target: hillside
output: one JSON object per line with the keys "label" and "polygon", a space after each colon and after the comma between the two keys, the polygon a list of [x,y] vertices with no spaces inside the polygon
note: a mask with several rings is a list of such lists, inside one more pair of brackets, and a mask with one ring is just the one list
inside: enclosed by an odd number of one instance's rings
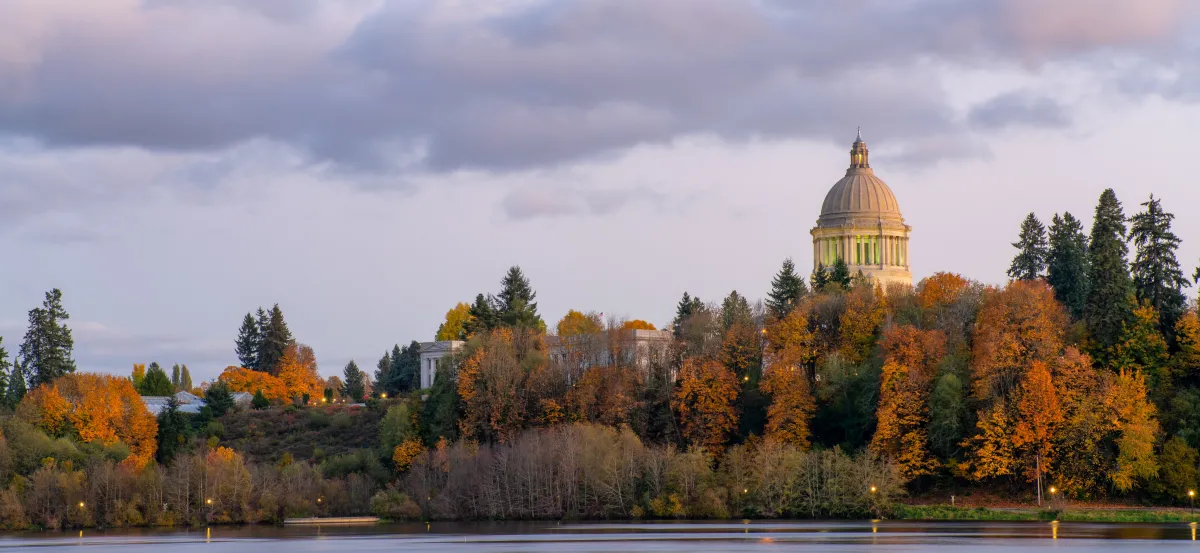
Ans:
{"label": "hillside", "polygon": [[278,462],[285,453],[291,453],[294,459],[320,461],[326,458],[376,446],[379,436],[379,424],[384,412],[361,407],[330,406],[321,408],[296,409],[292,408],[277,408],[230,413],[219,420],[225,429],[221,443],[244,454],[250,461],[270,463]]}

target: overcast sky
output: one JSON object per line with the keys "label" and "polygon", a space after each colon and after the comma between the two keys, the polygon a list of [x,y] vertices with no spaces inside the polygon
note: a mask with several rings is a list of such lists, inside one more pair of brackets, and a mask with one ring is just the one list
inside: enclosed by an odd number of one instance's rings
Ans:
{"label": "overcast sky", "polygon": [[551,325],[570,308],[667,323],[683,290],[713,301],[733,290],[761,298],[784,257],[793,256],[804,273],[811,271],[811,229],[827,189],[843,175],[856,126],[862,126],[876,172],[893,189],[912,232],[911,261],[916,279],[945,269],[990,283],[1003,283],[1020,221],[1031,210],[1047,222],[1055,212],[1070,211],[1089,225],[1101,190],[1112,187],[1130,215],[1153,193],[1175,214],[1181,261],[1189,277],[1200,258],[1200,185],[1192,174],[1200,140],[1200,16],[1191,0],[397,0],[0,0],[0,252],[0,330],[11,353],[21,341],[27,313],[52,286],[63,289],[81,369],[127,373],[134,362],[187,363],[198,381],[236,362],[232,342],[245,312],[279,302],[295,336],[315,349],[324,375],[337,374],[350,358],[369,368],[392,344],[431,339],[447,308],[496,289],[507,267],[519,263],[538,292],[539,310]]}

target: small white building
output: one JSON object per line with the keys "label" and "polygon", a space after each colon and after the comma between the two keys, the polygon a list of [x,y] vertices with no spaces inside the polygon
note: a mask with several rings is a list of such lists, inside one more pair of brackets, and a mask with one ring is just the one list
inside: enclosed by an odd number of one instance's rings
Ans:
{"label": "small white building", "polygon": [[464,345],[464,341],[452,340],[454,341],[444,341],[424,342],[420,344],[420,388],[425,389],[430,388],[433,384],[439,363],[441,359],[459,350]]}
{"label": "small white building", "polygon": [[147,409],[152,415],[157,416],[167,408],[168,401],[173,397],[178,404],[178,411],[189,414],[199,414],[206,403],[204,399],[185,391],[181,391],[171,396],[142,396],[142,399]]}

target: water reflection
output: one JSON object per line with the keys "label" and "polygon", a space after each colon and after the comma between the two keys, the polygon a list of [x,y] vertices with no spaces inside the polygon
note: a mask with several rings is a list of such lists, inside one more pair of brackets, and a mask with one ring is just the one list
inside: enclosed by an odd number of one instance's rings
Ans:
{"label": "water reflection", "polygon": [[1195,547],[1197,524],[1185,524],[999,523],[917,523],[876,520],[856,522],[797,522],[773,521],[593,523],[420,523],[358,527],[219,527],[188,531],[139,530],[12,534],[0,537],[0,550],[36,546],[42,551],[85,547],[89,553],[154,553],[167,548],[222,553],[261,552],[285,549],[292,553],[327,551],[523,552],[611,552],[632,553],[640,551],[700,553],[722,551],[930,551],[947,553],[976,549],[1004,552],[1050,551],[1066,546],[1082,551],[1112,551],[1134,547],[1169,550]]}

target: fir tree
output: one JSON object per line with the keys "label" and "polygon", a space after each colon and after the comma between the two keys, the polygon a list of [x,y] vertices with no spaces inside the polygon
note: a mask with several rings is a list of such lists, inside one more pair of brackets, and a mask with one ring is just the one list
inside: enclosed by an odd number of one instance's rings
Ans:
{"label": "fir tree", "polygon": [[825,290],[829,283],[829,269],[822,264],[824,263],[819,263],[810,277],[813,290],[820,292]]}
{"label": "fir tree", "polygon": [[703,309],[704,305],[698,297],[692,297],[685,291],[677,307],[677,314],[671,325],[676,339],[681,336],[683,325],[690,317]]}
{"label": "fir tree", "polygon": [[252,408],[256,410],[260,410],[268,408],[270,405],[270,401],[265,396],[261,389],[256,391],[252,399],[251,404]]}
{"label": "fir tree", "polygon": [[381,382],[377,384],[382,387],[390,394],[406,393],[415,390],[419,385],[420,355],[420,342],[413,341],[402,348],[398,345],[393,348],[391,356],[392,367],[389,373],[390,379],[386,384]]}
{"label": "fir tree", "polygon": [[1088,291],[1088,240],[1081,223],[1067,211],[1061,216],[1055,215],[1050,226],[1047,265],[1047,280],[1054,290],[1056,299],[1064,305],[1076,320],[1083,319]]}
{"label": "fir tree", "polygon": [[1127,254],[1125,216],[1113,190],[1107,188],[1101,195],[1096,211],[1089,243],[1088,260],[1089,265],[1087,301],[1085,307],[1085,321],[1092,343],[1093,357],[1106,364],[1109,358],[1111,350],[1120,340],[1123,327],[1130,319],[1132,314],[1131,296],[1132,286],[1126,259]]}
{"label": "fir tree", "polygon": [[171,377],[171,384],[175,390],[180,390],[181,383],[180,372],[180,367],[177,363],[173,365]]}
{"label": "fir tree", "polygon": [[[279,363],[285,351],[294,341],[292,334],[288,328],[279,305],[275,304],[267,316],[266,326],[260,328],[260,342],[257,354],[258,370],[274,375],[278,375]],[[260,325],[261,321],[261,309],[260,311]]]}
{"label": "fir tree", "polygon": [[[258,370],[257,354],[260,346],[259,323],[248,311],[244,318],[235,345],[235,352],[242,367],[253,370]],[[259,309],[260,314],[264,313]]]}
{"label": "fir tree", "polygon": [[753,324],[753,315],[747,299],[734,290],[722,301],[721,314],[722,329],[726,331],[737,323],[749,325]]}
{"label": "fir tree", "polygon": [[470,319],[464,324],[463,333],[459,338],[464,340],[473,335],[493,330],[500,325],[500,316],[496,299],[490,295],[478,294],[476,299],[469,309]]}
{"label": "fir tree", "polygon": [[184,391],[190,391],[193,389],[193,385],[189,370],[186,364],[181,366],[180,389]]}
{"label": "fir tree", "polygon": [[1171,230],[1171,225],[1174,215],[1163,211],[1160,200],[1151,196],[1149,201],[1141,204],[1146,210],[1131,217],[1130,240],[1136,247],[1135,257],[1131,267],[1134,288],[1137,299],[1153,307],[1159,314],[1158,330],[1172,342],[1176,323],[1185,310],[1187,299],[1183,292],[1186,281],[1175,253],[1181,241]]}
{"label": "fir tree", "polygon": [[377,363],[375,374],[375,380],[378,389],[376,391],[388,393],[386,383],[391,381],[392,360],[389,352],[386,352]]}
{"label": "fir tree", "polygon": [[1037,218],[1031,211],[1021,225],[1018,242],[1011,244],[1019,251],[1012,261],[1007,275],[1016,280],[1035,280],[1042,277],[1047,265],[1048,249],[1046,230],[1044,226]]}
{"label": "fir tree", "polygon": [[[9,383],[11,379],[12,364],[9,359],[7,349],[0,345],[0,403],[3,403],[7,398],[7,394]],[[3,340],[0,336],[0,343],[1,345]]]}
{"label": "fir tree", "polygon": [[776,319],[782,319],[787,316],[808,291],[803,278],[796,273],[793,261],[788,257],[783,263],[782,268],[772,281],[772,286],[766,301],[766,305],[772,317]]}
{"label": "fir tree", "polygon": [[364,374],[352,359],[346,366],[344,370],[344,375],[343,394],[350,398],[355,402],[361,402],[365,393],[365,379]]}
{"label": "fir tree", "polygon": [[158,463],[165,466],[169,464],[173,458],[192,442],[192,429],[187,416],[180,411],[178,401],[173,397],[168,399],[166,409],[157,416],[158,431],[157,440],[158,445],[155,456]]}
{"label": "fir tree", "polygon": [[170,396],[175,393],[175,389],[165,371],[156,362],[152,362],[148,367],[144,378],[138,391],[141,396]]}
{"label": "fir tree", "polygon": [[446,357],[441,360],[429,392],[428,399],[421,403],[421,421],[420,430],[427,445],[433,446],[441,437],[453,442],[458,438],[458,422],[462,417],[462,401],[456,385],[457,375],[457,366],[451,357]]}
{"label": "fir tree", "polygon": [[6,392],[6,403],[10,408],[14,407],[25,397],[27,390],[25,365],[23,361],[18,360],[13,363],[13,368],[8,380],[8,386]]}
{"label": "fir tree", "polygon": [[534,329],[540,331],[545,330],[545,324],[537,312],[536,294],[533,290],[528,280],[518,266],[512,266],[503,279],[501,291],[497,297],[500,305],[499,314],[500,321],[506,326]]}
{"label": "fir tree", "polygon": [[75,363],[72,358],[73,348],[73,339],[70,329],[59,321],[69,320],[69,316],[62,306],[62,292],[57,288],[45,294],[45,299],[41,308],[35,308],[29,312],[29,327],[19,351],[31,387],[35,387],[76,370]]}
{"label": "fir tree", "polygon": [[838,286],[845,290],[850,289],[853,282],[853,277],[845,260],[838,258],[830,270],[829,279],[829,284],[833,284]]}
{"label": "fir tree", "polygon": [[219,417],[232,410],[235,406],[235,401],[231,392],[226,384],[222,382],[217,382],[206,389],[204,396],[206,407],[211,409],[214,417]]}

